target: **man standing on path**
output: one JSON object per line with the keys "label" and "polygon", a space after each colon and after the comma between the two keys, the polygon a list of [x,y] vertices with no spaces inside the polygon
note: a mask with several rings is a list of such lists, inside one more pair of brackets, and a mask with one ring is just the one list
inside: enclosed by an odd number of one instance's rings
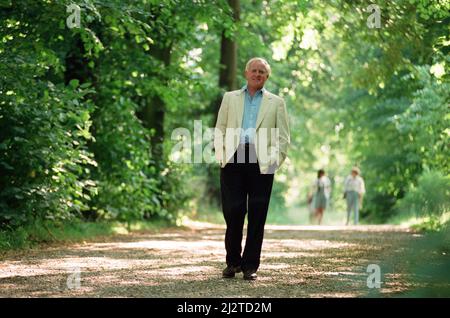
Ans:
{"label": "man standing on path", "polygon": [[[225,237],[226,259],[227,266],[223,271],[223,278],[233,278],[237,272],[243,271],[245,280],[255,280],[260,263],[260,258],[266,220],[275,170],[279,168],[287,156],[287,151],[290,141],[290,136],[286,104],[282,98],[267,91],[263,86],[271,74],[271,68],[267,61],[261,58],[252,58],[247,62],[245,70],[246,85],[239,90],[225,93],[219,110],[214,141],[216,156],[221,165],[220,178],[222,202],[222,208],[227,227]],[[244,222],[248,212],[248,219],[247,237],[243,254],[241,254]]]}

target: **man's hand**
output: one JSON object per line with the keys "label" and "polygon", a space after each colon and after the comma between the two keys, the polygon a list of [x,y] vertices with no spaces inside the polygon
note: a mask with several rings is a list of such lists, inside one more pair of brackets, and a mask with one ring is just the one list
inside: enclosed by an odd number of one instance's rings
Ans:
{"label": "man's hand", "polygon": [[268,174],[274,174],[276,170],[278,167],[279,166],[275,163],[274,163],[270,165],[268,169]]}

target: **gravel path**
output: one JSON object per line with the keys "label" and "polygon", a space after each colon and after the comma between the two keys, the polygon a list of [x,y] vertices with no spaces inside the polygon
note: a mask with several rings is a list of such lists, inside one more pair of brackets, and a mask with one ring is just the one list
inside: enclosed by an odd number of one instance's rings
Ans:
{"label": "gravel path", "polygon": [[[312,297],[335,297],[396,296],[415,287],[412,277],[407,271],[407,254],[411,252],[411,242],[420,239],[420,235],[415,234],[404,228],[393,226],[360,226],[356,227],[314,226],[266,226],[262,257],[258,280],[251,282],[243,280],[240,273],[236,278],[226,280],[221,278],[225,255],[223,239],[225,230],[223,226],[201,223],[193,223],[185,228],[164,229],[157,232],[136,233],[97,239],[77,244],[48,246],[25,251],[12,251],[0,257],[0,297],[7,297]],[[367,288],[368,275],[367,268],[370,263],[381,267],[381,288]]]}

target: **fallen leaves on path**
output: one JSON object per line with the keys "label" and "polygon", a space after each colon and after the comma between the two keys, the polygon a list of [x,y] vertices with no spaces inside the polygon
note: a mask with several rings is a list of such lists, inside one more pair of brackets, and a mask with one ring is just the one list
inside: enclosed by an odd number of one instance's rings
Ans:
{"label": "fallen leaves on path", "polygon": [[[187,228],[165,229],[157,232],[120,235],[100,240],[65,246],[40,247],[32,250],[7,253],[0,261],[0,297],[339,297],[394,296],[409,290],[417,285],[407,269],[408,263],[405,257],[412,247],[410,243],[421,237],[404,228],[392,226],[364,226],[350,227],[328,226],[267,226],[266,231],[258,280],[253,282],[244,281],[240,275],[233,279],[221,279],[221,272],[224,267],[225,252],[223,240],[225,229],[221,226],[200,223],[196,223]],[[381,288],[375,291],[367,287],[367,267],[370,263],[380,265],[382,276]],[[74,277],[79,279],[79,284],[73,284]]]}

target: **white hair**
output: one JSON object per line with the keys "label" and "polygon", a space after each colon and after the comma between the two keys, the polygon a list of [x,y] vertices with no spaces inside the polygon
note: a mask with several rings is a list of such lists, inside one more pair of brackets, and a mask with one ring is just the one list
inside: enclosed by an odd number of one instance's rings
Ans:
{"label": "white hair", "polygon": [[269,75],[271,74],[271,68],[268,62],[263,58],[257,57],[253,57],[255,58],[251,58],[246,64],[245,71],[248,71],[250,67],[251,64],[256,61],[259,61],[263,63]]}

